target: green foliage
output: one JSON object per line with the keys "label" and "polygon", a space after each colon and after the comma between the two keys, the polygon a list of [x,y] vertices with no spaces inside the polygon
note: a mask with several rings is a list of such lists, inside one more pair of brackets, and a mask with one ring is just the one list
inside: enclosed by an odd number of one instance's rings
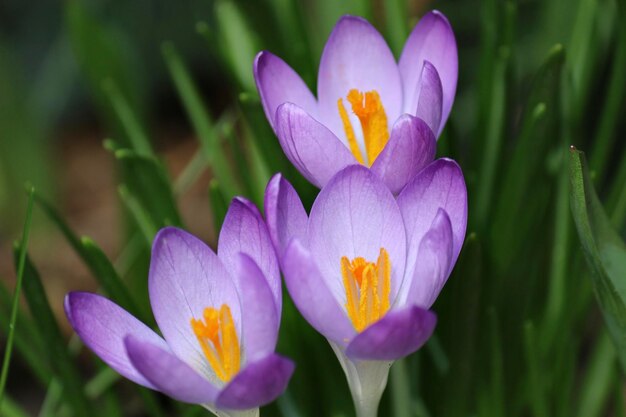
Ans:
{"label": "green foliage", "polygon": [[[436,4],[448,17],[456,33],[460,56],[459,86],[450,119],[438,144],[438,155],[458,160],[467,181],[470,206],[468,236],[455,269],[433,309],[439,317],[435,335],[423,350],[394,365],[379,414],[406,417],[624,416],[624,380],[616,365],[626,366],[626,255],[622,238],[626,229],[626,159],[624,114],[626,89],[626,5],[623,0],[445,1]],[[146,295],[149,246],[161,226],[196,224],[186,217],[185,198],[201,178],[209,177],[204,194],[211,213],[199,213],[214,243],[232,197],[240,194],[260,205],[268,176],[280,171],[295,186],[308,209],[318,192],[288,162],[265,116],[251,72],[255,53],[265,48],[284,58],[315,92],[317,65],[328,34],[342,13],[365,16],[383,33],[397,58],[416,20],[425,12],[423,2],[354,0],[286,0],[183,2],[101,2],[70,0],[57,4],[61,25],[54,46],[67,55],[50,53],[52,64],[43,66],[36,82],[30,82],[28,57],[39,53],[19,50],[12,38],[0,39],[0,205],[7,236],[13,236],[13,217],[22,211],[21,191],[27,178],[38,187],[33,200],[49,222],[60,231],[102,292],[152,326]],[[143,388],[135,387],[88,354],[76,357],[83,350],[74,338],[68,345],[51,307],[62,301],[45,297],[48,271],[27,257],[25,243],[15,253],[28,309],[16,305],[14,294],[0,283],[0,325],[15,352],[7,387],[0,413],[12,417],[27,416],[11,384],[17,366],[30,370],[20,374],[45,394],[40,416],[205,416],[203,408],[178,404]],[[62,114],[70,124],[83,107],[92,109],[109,139],[104,145],[114,163],[123,216],[119,257],[109,259],[97,242],[85,236],[54,197],[58,180],[48,167],[51,131]],[[325,339],[310,328],[286,296],[278,349],[299,365],[285,395],[262,411],[265,416],[353,416],[353,405],[341,370]],[[196,151],[176,178],[167,170],[163,153],[169,148],[156,132],[173,121],[197,136]],[[45,240],[49,225],[40,224],[35,212],[33,233]],[[29,33],[45,32],[46,16],[29,26]],[[591,173],[581,152],[567,150],[570,144],[589,151]]]}
{"label": "green foliage", "polygon": [[594,289],[610,334],[614,343],[624,371],[626,373],[626,246],[613,228],[596,194],[590,178],[585,158],[582,152],[572,149],[570,159],[571,205],[574,218],[586,258],[592,272]]}

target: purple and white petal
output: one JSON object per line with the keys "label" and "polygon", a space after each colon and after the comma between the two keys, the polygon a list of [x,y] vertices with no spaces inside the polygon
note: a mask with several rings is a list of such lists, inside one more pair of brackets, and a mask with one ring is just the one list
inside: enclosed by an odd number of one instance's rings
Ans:
{"label": "purple and white petal", "polygon": [[415,115],[425,121],[438,138],[443,128],[441,123],[443,98],[442,85],[436,69],[429,61],[424,61],[422,71],[418,85],[419,92],[417,93],[418,101]]}
{"label": "purple and white petal", "polygon": [[453,265],[451,265],[453,245],[452,225],[447,214],[443,209],[439,209],[430,229],[421,241],[418,252],[414,271],[412,276],[406,278],[397,301],[396,305],[406,304],[419,306],[427,309],[432,306],[443,287],[451,271]]}
{"label": "purple and white petal", "polygon": [[287,64],[282,59],[267,51],[263,51],[256,55],[254,63],[254,76],[257,87],[266,116],[271,125],[275,129],[275,123],[276,111],[279,106],[286,102],[295,103],[312,116],[317,118],[317,101],[307,86],[297,73]]}
{"label": "purple and white petal", "polygon": [[324,186],[334,174],[349,165],[357,163],[356,159],[345,145],[324,125],[316,120],[301,108],[291,103],[286,103],[278,107],[276,118],[276,132],[281,146],[287,157],[308,181],[320,188]]}
{"label": "purple and white petal", "polygon": [[251,257],[263,272],[273,293],[277,310],[279,317],[282,306],[282,290],[278,263],[273,245],[266,225],[260,213],[255,205],[242,197],[236,197],[232,201],[225,218],[218,238],[218,256],[228,271],[233,272],[237,266],[240,253],[244,253]]}
{"label": "purple and white petal", "polygon": [[292,240],[285,250],[283,261],[283,271],[287,288],[291,297],[299,311],[312,327],[331,341],[343,346],[354,336],[355,330],[348,317],[343,307],[332,294],[311,255],[297,240]]}
{"label": "purple and white petal", "polygon": [[88,347],[106,363],[117,372],[136,383],[151,388],[155,388],[132,364],[127,354],[124,344],[124,338],[129,335],[161,347],[167,349],[167,343],[152,330],[118,305],[102,296],[96,294],[81,292],[71,292],[65,298],[64,306],[69,322],[83,342]]}
{"label": "purple and white petal", "polygon": [[451,266],[455,263],[464,241],[467,222],[467,191],[461,169],[455,161],[443,158],[433,162],[421,171],[402,191],[399,195],[397,201],[400,208],[406,229],[408,246],[407,251],[407,277],[412,277],[421,241],[430,228],[440,208],[444,210],[449,217],[452,228],[453,242]]}
{"label": "purple and white petal", "polygon": [[407,183],[421,170],[434,159],[436,151],[436,140],[432,131],[424,121],[411,115],[405,114],[400,117],[393,127],[389,141],[370,169],[386,184],[393,194],[398,194]]}
{"label": "purple and white petal", "polygon": [[379,32],[368,22],[360,17],[344,16],[337,23],[326,44],[321,58],[318,76],[318,103],[320,120],[340,138],[345,141],[345,131],[338,110],[338,100],[346,98],[350,89],[355,89],[364,92],[375,90],[379,93],[389,124],[400,116],[402,109],[402,88],[400,74],[392,52]]}
{"label": "purple and white petal", "polygon": [[240,298],[242,306],[242,333],[241,344],[243,348],[246,361],[253,361],[274,352],[277,340],[280,321],[279,312],[276,311],[274,296],[261,270],[252,258],[245,254],[239,254],[238,263],[234,276],[238,285]]}
{"label": "purple and white petal", "polygon": [[226,385],[217,398],[215,405],[218,409],[231,410],[243,410],[255,408],[265,405],[275,400],[284,392],[296,366],[292,361],[276,354],[272,354],[253,362],[249,363]]}
{"label": "purple and white petal", "polygon": [[177,400],[188,403],[201,404],[211,403],[215,401],[219,390],[206,379],[167,349],[130,335],[123,340],[130,359],[132,363],[136,368],[156,389]]}
{"label": "purple and white petal", "polygon": [[404,93],[404,112],[412,113],[417,108],[418,96],[418,85],[424,61],[429,61],[436,69],[441,80],[443,95],[441,126],[445,125],[454,101],[458,76],[458,57],[456,41],[450,24],[445,16],[440,11],[432,11],[424,16],[415,27],[404,46],[398,65],[402,78]]}
{"label": "purple and white petal", "polygon": [[192,235],[180,229],[169,227],[161,230],[154,239],[149,275],[149,292],[153,313],[161,331],[174,354],[208,377],[215,374],[208,364],[190,324],[192,318],[203,319],[204,309],[208,307],[219,308],[223,304],[228,304],[238,331],[241,335],[241,316],[239,298],[231,276],[215,253],[204,243]]}
{"label": "purple and white petal", "polygon": [[417,306],[410,306],[403,309],[391,311],[378,321],[367,328],[356,336],[347,347],[346,355],[354,360],[373,360],[386,361],[400,359],[418,350],[429,339],[433,332],[436,324],[436,317],[434,313]]}
{"label": "purple and white petal", "polygon": [[400,211],[391,192],[380,179],[367,168],[360,165],[353,165],[339,172],[321,191],[312,207],[308,227],[309,249],[327,286],[339,304],[343,306],[346,302],[346,295],[341,272],[341,258],[344,256],[351,260],[357,257],[362,257],[371,262],[376,262],[382,247],[389,253],[391,267],[391,291],[390,300],[394,300],[404,275],[406,251],[406,235]]}
{"label": "purple and white petal", "polygon": [[290,183],[280,173],[274,175],[268,183],[265,193],[264,204],[267,225],[269,233],[279,258],[279,261],[287,245],[291,239],[295,238],[301,241],[306,241],[306,230],[308,222],[308,217],[303,205],[296,191]]}

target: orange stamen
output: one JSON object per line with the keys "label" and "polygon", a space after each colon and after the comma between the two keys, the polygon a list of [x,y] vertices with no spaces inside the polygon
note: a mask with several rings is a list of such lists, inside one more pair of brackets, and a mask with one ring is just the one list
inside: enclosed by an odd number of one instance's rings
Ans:
{"label": "orange stamen", "polygon": [[[372,165],[386,144],[389,138],[389,134],[387,118],[380,96],[377,91],[371,91],[363,93],[355,89],[352,89],[348,92],[347,99],[351,104],[353,113],[359,118],[363,133],[368,167]],[[341,97],[338,101],[338,109],[344,128],[348,142],[349,147],[358,162],[365,165],[365,159],[359,148],[354,131]]]}
{"label": "orange stamen", "polygon": [[351,261],[345,256],[341,258],[341,268],[346,296],[346,311],[355,329],[360,332],[370,325],[382,318],[389,309],[390,305],[390,294],[391,266],[387,251],[381,247],[377,263],[369,262],[360,256]]}
{"label": "orange stamen", "polygon": [[206,358],[209,364],[219,379],[224,382],[228,382],[240,369],[240,361],[241,359],[239,341],[236,329],[229,306],[223,303],[219,311],[217,309],[210,307],[205,308],[203,314],[203,320],[199,320],[192,318],[190,322],[193,331],[196,336]]}

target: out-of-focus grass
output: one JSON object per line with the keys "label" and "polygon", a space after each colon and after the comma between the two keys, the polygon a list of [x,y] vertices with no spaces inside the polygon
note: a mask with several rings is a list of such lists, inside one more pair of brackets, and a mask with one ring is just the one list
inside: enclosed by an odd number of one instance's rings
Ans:
{"label": "out-of-focus grass", "polygon": [[[577,227],[573,224],[569,195],[581,197],[581,182],[572,188],[568,177],[569,145],[585,150],[591,162],[584,193],[595,187],[606,212],[618,237],[626,231],[626,148],[623,144],[625,99],[626,4],[621,0],[556,0],[414,1],[219,0],[176,4],[164,1],[123,3],[70,0],[56,5],[57,24],[36,26],[19,20],[0,33],[0,220],[11,235],[14,216],[24,207],[23,180],[31,180],[44,195],[37,206],[62,232],[104,293],[150,322],[145,291],[150,241],[158,229],[167,224],[182,225],[181,195],[208,169],[213,178],[206,192],[213,213],[194,213],[206,218],[205,227],[219,230],[230,197],[241,193],[259,203],[269,174],[280,171],[295,185],[308,207],[317,192],[288,164],[265,118],[253,83],[251,63],[258,49],[268,49],[287,60],[315,92],[317,67],[323,45],[335,21],[344,13],[366,16],[382,31],[396,56],[419,16],[431,7],[441,8],[455,29],[460,53],[460,80],[455,104],[437,153],[459,161],[467,178],[470,204],[468,236],[457,267],[434,308],[440,319],[434,338],[422,351],[395,365],[379,415],[416,416],[581,416],[623,415],[623,373],[616,372],[618,357],[623,358],[623,313],[610,299],[616,292],[597,290],[607,259],[591,257],[591,270],[585,265],[579,234],[588,259],[594,246],[601,247],[605,235],[580,231],[586,220],[594,229],[594,214],[585,220],[580,206],[572,205]],[[99,415],[203,415],[202,408],[180,405],[116,378],[89,354],[79,359],[62,339],[45,297],[46,271],[28,261],[25,291],[31,316],[24,310],[14,334],[19,364],[31,370],[20,375],[47,393],[42,415],[79,416],[88,410]],[[80,116],[82,107],[90,107],[110,139],[104,144],[118,168],[119,198],[125,209],[122,257],[109,261],[95,241],[68,226],[54,198],[57,185],[50,162],[56,131]],[[290,301],[286,299],[278,351],[294,358],[299,366],[286,394],[264,411],[266,415],[303,416],[352,416],[352,405],[341,371],[327,343],[305,323]],[[176,179],[166,168],[153,134],[161,128],[156,98],[172,101],[165,104],[188,117],[177,121],[198,136],[198,151]],[[38,71],[30,69],[29,51],[39,51],[19,27],[52,31]],[[9,416],[26,416],[10,382],[2,411]],[[9,290],[1,287],[0,324],[7,330]],[[12,3],[0,12],[39,16]],[[624,289],[626,277],[611,273],[612,285]],[[593,301],[592,275],[603,309]],[[615,252],[611,266],[624,262],[622,252]]]}

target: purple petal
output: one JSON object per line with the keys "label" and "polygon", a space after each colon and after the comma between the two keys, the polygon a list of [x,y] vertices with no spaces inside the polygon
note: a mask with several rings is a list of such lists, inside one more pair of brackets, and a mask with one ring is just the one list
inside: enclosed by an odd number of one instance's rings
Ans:
{"label": "purple petal", "polygon": [[453,103],[456,90],[458,74],[458,58],[456,41],[451,27],[446,17],[438,11],[432,11],[422,18],[412,32],[405,45],[399,61],[399,67],[402,78],[404,93],[404,111],[411,113],[417,108],[418,98],[418,84],[424,61],[429,61],[436,69],[441,80],[443,95],[441,126],[445,125]]}
{"label": "purple petal", "polygon": [[126,311],[111,301],[99,295],[81,292],[70,292],[65,299],[65,311],[71,325],[84,343],[97,355],[112,368],[123,376],[139,384],[151,388],[155,388],[144,376],[137,371],[130,361],[124,346],[124,337],[130,334],[137,338],[167,349],[167,345],[164,340],[148,327]]}
{"label": "purple petal", "polygon": [[260,213],[254,204],[243,198],[237,196],[232,201],[223,223],[218,242],[218,255],[225,267],[230,271],[234,271],[237,265],[239,254],[244,253],[251,257],[263,273],[273,293],[279,318],[282,306],[282,292],[279,268],[274,248],[266,225]]}
{"label": "purple petal", "polygon": [[[411,279],[405,279],[407,293],[404,301],[404,294],[399,295],[400,302],[425,308],[430,308],[436,299],[444,285],[451,271],[452,247],[453,236],[451,223],[447,214],[443,209],[439,209],[430,229],[420,243],[415,270]],[[405,293],[403,288],[400,293]]]}
{"label": "purple petal", "polygon": [[279,174],[275,174],[266,186],[264,204],[267,226],[273,243],[280,260],[287,245],[292,238],[297,238],[301,241],[305,241],[306,230],[308,221],[308,216],[296,191],[290,183]]}
{"label": "purple petal", "polygon": [[337,23],[326,44],[321,58],[318,76],[318,99],[320,120],[326,125],[340,138],[345,139],[345,131],[338,110],[338,99],[346,99],[350,89],[356,89],[362,92],[377,91],[381,98],[389,123],[393,123],[402,112],[402,88],[400,74],[393,55],[385,41],[375,28],[364,19],[352,16],[344,16]]}
{"label": "purple petal", "polygon": [[295,238],[286,248],[283,260],[283,271],[287,288],[291,297],[299,311],[312,327],[327,338],[343,346],[350,340],[355,333],[355,329],[350,322],[344,309],[332,294],[320,273],[311,255]]}
{"label": "purple petal", "polygon": [[394,360],[402,358],[418,350],[431,336],[436,324],[436,317],[434,313],[416,306],[411,306],[400,310],[392,310],[381,319],[367,328],[353,339],[346,349],[346,353],[350,358],[360,360]]}
{"label": "purple petal", "polygon": [[252,258],[245,254],[240,254],[236,271],[236,275],[242,307],[242,338],[241,342],[244,348],[246,360],[253,361],[270,353],[274,352],[277,340],[279,324],[280,319],[275,306],[274,296],[262,272]]}
{"label": "purple petal", "polygon": [[389,141],[370,169],[377,175],[394,194],[398,194],[407,183],[422,169],[434,159],[436,151],[436,140],[434,134],[424,121],[411,115],[405,114],[398,119],[393,128]]}
{"label": "purple petal", "polygon": [[293,373],[295,367],[294,363],[290,360],[275,354],[271,354],[262,359],[250,363],[235,376],[219,395],[216,402],[217,408],[222,409],[242,410],[256,408],[272,402],[284,392]]}
{"label": "purple petal", "polygon": [[408,242],[406,276],[410,278],[413,274],[421,241],[430,228],[440,208],[444,210],[449,217],[452,227],[453,243],[451,266],[455,263],[464,240],[467,222],[467,191],[461,169],[455,161],[443,158],[433,162],[425,168],[402,190],[397,200],[405,224]]}
{"label": "purple petal", "polygon": [[295,71],[280,58],[267,51],[262,51],[256,56],[254,64],[254,76],[266,116],[272,127],[276,130],[275,120],[277,107],[286,102],[294,103],[301,107],[308,113],[316,117],[317,115],[317,103],[315,98],[306,85]]}
{"label": "purple petal", "polygon": [[168,350],[130,335],[124,341],[128,355],[133,364],[156,389],[177,400],[188,403],[203,404],[214,402],[219,390],[205,378]]}
{"label": "purple petal", "polygon": [[416,116],[424,121],[438,137],[443,129],[441,123],[443,94],[441,81],[435,68],[429,61],[424,61],[422,72],[418,86],[419,91],[417,96],[418,100],[416,111]]}
{"label": "purple petal", "polygon": [[357,163],[356,159],[345,145],[325,126],[316,120],[298,106],[290,103],[286,103],[278,107],[276,119],[276,132],[282,148],[288,158],[306,179],[318,187],[323,187],[335,173],[349,165]]}
{"label": "purple petal", "polygon": [[321,191],[312,207],[308,227],[309,249],[326,284],[340,305],[346,304],[346,295],[341,272],[341,258],[344,256],[351,260],[357,257],[362,257],[371,262],[376,262],[382,247],[388,252],[391,265],[391,301],[394,300],[404,275],[406,251],[406,235],[401,215],[393,195],[381,180],[368,169],[360,165],[353,165],[341,171]]}
{"label": "purple petal", "polygon": [[222,304],[227,304],[231,310],[238,334],[241,334],[241,318],[239,298],[232,277],[212,250],[201,241],[187,232],[171,227],[161,229],[155,238],[153,245],[149,276],[149,294],[154,315],[161,331],[174,354],[207,376],[215,374],[207,362],[190,323],[192,318],[203,319],[204,308],[211,307],[219,309]]}

